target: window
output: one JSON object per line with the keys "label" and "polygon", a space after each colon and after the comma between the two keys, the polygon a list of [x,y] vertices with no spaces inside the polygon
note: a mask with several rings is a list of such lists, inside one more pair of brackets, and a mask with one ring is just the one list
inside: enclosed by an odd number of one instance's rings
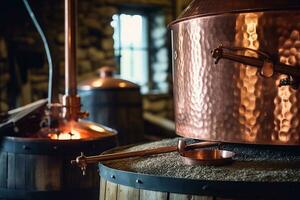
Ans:
{"label": "window", "polygon": [[114,29],[114,44],[115,54],[119,67],[119,71],[121,78],[134,82],[140,85],[143,92],[148,92],[148,86],[149,69],[148,38],[148,23],[147,16],[143,15],[135,14],[129,14],[121,13],[113,16],[112,25]]}

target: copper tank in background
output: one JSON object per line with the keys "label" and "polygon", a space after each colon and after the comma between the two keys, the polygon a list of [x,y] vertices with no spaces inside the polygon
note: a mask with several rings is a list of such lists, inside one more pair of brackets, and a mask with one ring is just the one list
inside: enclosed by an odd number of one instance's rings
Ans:
{"label": "copper tank in background", "polygon": [[131,82],[121,79],[113,77],[114,68],[110,67],[101,67],[99,71],[99,77],[94,77],[80,83],[78,88],[78,92],[81,98],[83,105],[83,109],[89,113],[88,120],[95,122],[101,122],[101,124],[114,128],[118,131],[118,140],[120,145],[130,144],[140,142],[143,140],[144,130],[144,126],[142,114],[142,99],[139,86]]}
{"label": "copper tank in background", "polygon": [[[289,85],[291,81],[284,80],[289,76],[278,73],[272,73],[269,78],[262,76],[260,69],[247,65],[223,59],[216,65],[210,51],[222,45],[236,50],[235,55],[260,59],[262,54],[274,63],[292,66],[292,70],[300,68],[300,1],[286,0],[245,0],[241,1],[195,0],[188,7],[179,18],[170,25],[172,33],[175,113],[177,134],[185,137],[216,141],[240,143],[280,145],[300,145],[300,89],[294,89]],[[279,88],[280,81],[286,85]]]}

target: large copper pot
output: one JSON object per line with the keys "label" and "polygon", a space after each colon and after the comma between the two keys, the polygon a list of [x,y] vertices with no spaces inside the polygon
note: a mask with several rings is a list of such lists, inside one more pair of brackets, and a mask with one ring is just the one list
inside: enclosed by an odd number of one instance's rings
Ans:
{"label": "large copper pot", "polygon": [[300,145],[300,94],[299,83],[285,74],[273,72],[263,76],[262,69],[230,60],[222,59],[216,65],[211,54],[212,50],[222,44],[228,49],[235,50],[229,58],[240,57],[257,59],[261,63],[265,63],[260,57],[266,57],[266,61],[271,60],[272,64],[279,64],[275,69],[280,72],[284,71],[282,67],[286,67],[299,75],[300,65],[300,1],[286,0],[246,0],[240,1],[194,0],[178,19],[170,25],[172,32],[175,113],[177,134],[185,137],[216,141],[240,143],[280,145]]}

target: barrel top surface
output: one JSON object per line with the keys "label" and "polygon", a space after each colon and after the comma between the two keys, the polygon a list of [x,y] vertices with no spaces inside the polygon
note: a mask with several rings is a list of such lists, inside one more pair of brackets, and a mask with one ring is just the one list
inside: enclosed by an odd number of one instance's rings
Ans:
{"label": "barrel top surface", "polygon": [[[170,191],[180,193],[198,193],[199,187],[206,188],[207,184],[211,184],[215,186],[212,193],[223,190],[232,191],[239,189],[250,192],[254,190],[268,190],[272,191],[275,187],[282,190],[277,192],[286,192],[292,187],[297,189],[300,196],[300,150],[295,151],[291,146],[293,152],[290,156],[285,153],[279,153],[275,150],[271,156],[269,152],[254,152],[254,156],[239,154],[235,156],[232,164],[224,166],[190,166],[186,165],[182,162],[181,158],[177,152],[169,153],[147,157],[126,159],[111,161],[107,161],[99,164],[100,177],[112,182],[137,188],[141,188],[160,191]],[[112,151],[132,151],[177,144],[178,138],[143,144],[123,149],[118,148]],[[236,150],[229,145],[223,149]],[[288,191],[292,194],[296,191]],[[206,189],[205,195],[209,191]]]}
{"label": "barrel top surface", "polygon": [[[300,154],[299,150],[288,157],[284,158],[279,157],[275,152],[267,157],[257,156],[258,152],[253,156],[245,155],[241,153],[234,157],[235,162],[229,165],[221,166],[193,166],[185,165],[177,152],[169,153],[147,157],[126,159],[104,162],[103,165],[114,169],[137,173],[147,174],[151,175],[160,176],[201,180],[222,181],[247,181],[270,182],[268,181],[277,182],[300,182]],[[158,147],[160,146],[175,145],[177,144],[178,138],[170,139],[135,146],[121,150],[122,151],[132,151]],[[259,152],[260,155],[264,153],[268,154],[266,150],[263,152]]]}

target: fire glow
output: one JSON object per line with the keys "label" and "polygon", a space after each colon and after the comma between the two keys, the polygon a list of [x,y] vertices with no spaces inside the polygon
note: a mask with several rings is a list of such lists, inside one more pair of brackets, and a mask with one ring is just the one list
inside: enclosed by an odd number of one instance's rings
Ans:
{"label": "fire glow", "polygon": [[58,132],[52,132],[48,134],[48,136],[50,139],[57,140],[72,140],[81,139],[82,137],[81,130],[76,128],[75,124],[77,123],[72,121],[70,122],[69,122],[60,127]]}
{"label": "fire glow", "polygon": [[80,132],[74,129],[73,129],[69,131],[65,131],[57,134],[49,134],[50,139],[57,140],[68,140],[81,139],[81,135]]}
{"label": "fire glow", "polygon": [[105,128],[93,123],[89,122],[76,122],[72,121],[65,124],[59,128],[59,131],[53,131],[55,130],[50,131],[46,134],[49,139],[56,140],[73,140],[86,139],[90,139],[96,137],[100,137],[107,132]]}

